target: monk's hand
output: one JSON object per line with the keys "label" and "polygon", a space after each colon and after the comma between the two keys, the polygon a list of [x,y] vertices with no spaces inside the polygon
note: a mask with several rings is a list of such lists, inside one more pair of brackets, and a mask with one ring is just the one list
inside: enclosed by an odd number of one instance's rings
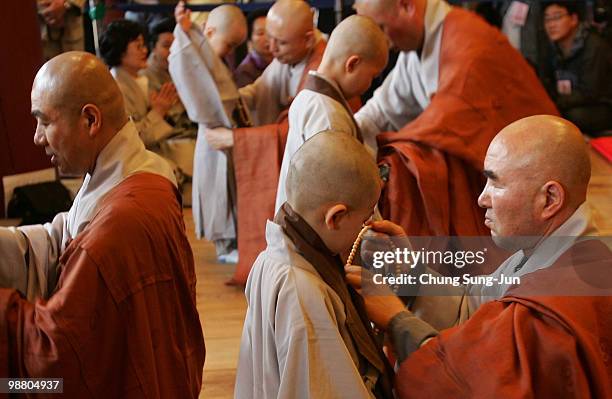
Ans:
{"label": "monk's hand", "polygon": [[176,22],[181,28],[187,34],[191,28],[192,24],[191,17],[191,10],[185,7],[185,1],[180,1],[176,6],[174,15],[175,15]]}
{"label": "monk's hand", "polygon": [[372,231],[394,237],[403,237],[408,236],[402,227],[390,221],[386,220],[380,220],[378,221],[369,221],[365,224],[369,225]]}
{"label": "monk's hand", "polygon": [[234,145],[233,130],[222,127],[218,128],[210,129],[206,129],[204,133],[206,140],[211,148],[218,150],[230,149]]}
{"label": "monk's hand", "polygon": [[168,112],[173,105],[178,101],[178,96],[176,90],[174,86],[171,82],[167,82],[160,88],[159,92],[153,92],[151,95],[151,105],[152,109],[156,111],[161,117],[165,117]]}
{"label": "monk's hand", "polygon": [[[351,265],[345,267],[345,278],[348,284],[352,286],[363,297],[364,301],[365,309],[369,319],[379,328],[383,330],[387,329],[392,318],[399,313],[406,310],[405,306],[401,300],[394,294],[388,286],[384,285],[373,284],[371,280],[371,272],[358,266]],[[367,286],[367,289],[363,289]]]}
{"label": "monk's hand", "polygon": [[64,17],[66,10],[64,5],[64,0],[48,0],[40,3],[42,8],[40,13],[47,24],[52,27],[59,27],[63,26],[64,22]]}

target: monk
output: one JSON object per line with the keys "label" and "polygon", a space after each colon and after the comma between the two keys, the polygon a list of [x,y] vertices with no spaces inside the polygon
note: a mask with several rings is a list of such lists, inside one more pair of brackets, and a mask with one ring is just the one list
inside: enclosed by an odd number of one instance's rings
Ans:
{"label": "monk", "polygon": [[369,16],[382,26],[392,42],[401,52],[396,65],[381,87],[355,117],[366,141],[377,139],[379,162],[388,172],[388,183],[383,191],[380,206],[383,216],[401,225],[411,235],[488,235],[488,230],[483,223],[483,211],[476,206],[476,199],[483,186],[482,169],[485,152],[494,135],[506,125],[521,118],[536,114],[558,114],[532,69],[501,33],[476,15],[460,8],[450,6],[443,0],[357,0],[355,7],[359,14]]}
{"label": "monk", "polygon": [[145,149],[134,123],[128,120],[120,90],[105,65],[90,53],[68,52],[49,60],[37,73],[31,94],[32,112],[38,122],[33,142],[44,148],[61,172],[86,176],[69,212],[57,215],[51,224],[0,230],[0,308],[0,376],[14,378],[63,378],[63,393],[68,397],[80,398],[99,396],[122,398],[197,398],[200,391],[205,352],[203,337],[195,299],[196,280],[192,253],[185,232],[178,193],[172,170],[165,160]]}
{"label": "monk", "polygon": [[279,173],[288,130],[287,110],[292,100],[303,87],[308,71],[314,70],[319,66],[325,46],[320,33],[313,25],[313,15],[309,5],[304,0],[278,0],[267,13],[266,26],[270,49],[274,57],[272,62],[255,82],[240,89],[240,96],[248,105],[255,128],[233,129],[220,128],[207,130],[206,137],[211,147],[221,150],[232,148],[234,159],[238,201],[238,232],[239,262],[230,284],[245,284],[250,268],[258,253],[265,248],[265,222],[274,217],[274,205]]}
{"label": "monk", "polygon": [[386,65],[388,57],[388,42],[382,30],[369,18],[353,15],[341,22],[332,33],[318,69],[310,72],[306,78],[304,89],[296,96],[289,109],[289,131],[279,178],[275,209],[278,210],[286,200],[285,183],[287,172],[292,156],[303,143],[315,134],[324,130],[332,130],[348,132],[363,143],[363,138],[353,117],[353,113],[346,98],[359,97],[369,88],[374,77],[378,75]]}
{"label": "monk", "polygon": [[[365,296],[366,309],[372,321],[389,332],[400,365],[397,388],[401,398],[476,397],[610,397],[612,393],[612,368],[609,363],[612,323],[609,317],[612,311],[612,282],[609,271],[612,266],[612,252],[605,242],[585,237],[598,234],[591,221],[585,202],[590,173],[589,151],[578,129],[570,122],[554,116],[533,116],[511,124],[500,132],[492,142],[486,155],[484,169],[488,181],[479,199],[479,205],[486,210],[485,221],[497,245],[515,253],[502,264],[495,274],[521,277],[519,284],[502,288],[495,300],[485,303],[463,324],[440,332],[405,309],[403,303],[393,296]],[[359,288],[359,273],[351,266],[347,278]],[[401,227],[388,225],[382,229],[401,234]],[[449,313],[456,310],[440,306],[436,310]]]}
{"label": "monk", "polygon": [[222,262],[237,263],[236,222],[236,193],[231,150],[217,151],[208,144],[204,135],[207,128],[223,126],[230,127],[249,126],[248,116],[240,111],[243,107],[231,72],[222,59],[246,39],[246,21],[240,9],[232,5],[224,5],[214,8],[210,13],[203,31],[192,24],[190,10],[186,8],[184,2],[180,2],[175,9],[175,17],[179,26],[175,28],[176,41],[172,45],[170,59],[170,70],[180,95],[191,119],[198,123],[198,134],[194,158],[194,175],[192,195],[192,207],[197,238],[205,237],[214,243],[218,260]]}
{"label": "monk", "polygon": [[309,139],[292,158],[287,177],[287,201],[278,212],[274,221],[268,221],[266,227],[267,248],[258,257],[249,276],[246,289],[248,307],[243,331],[235,389],[235,398],[392,398],[391,381],[392,372],[382,351],[377,345],[363,309],[361,299],[352,288],[348,287],[343,277],[343,261],[339,254],[349,252],[364,222],[371,217],[380,194],[381,184],[376,165],[362,144],[346,132],[324,131]]}

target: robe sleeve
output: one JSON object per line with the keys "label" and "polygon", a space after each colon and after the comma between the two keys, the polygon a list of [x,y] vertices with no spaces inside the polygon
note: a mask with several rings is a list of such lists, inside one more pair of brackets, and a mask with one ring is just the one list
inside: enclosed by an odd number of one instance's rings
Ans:
{"label": "robe sleeve", "polygon": [[65,219],[68,213],[64,212],[56,215],[53,221],[44,225],[23,226],[16,228],[0,228],[0,251],[3,255],[0,259],[0,287],[16,289],[29,300],[33,300],[37,298],[47,298],[56,286],[58,261],[63,240]]}
{"label": "robe sleeve", "polygon": [[275,59],[252,84],[239,88],[239,94],[245,105],[249,109],[255,125],[263,125],[276,122],[279,115],[284,108],[280,96],[282,83],[280,82],[286,77],[282,70],[281,64]]}
{"label": "robe sleeve", "polygon": [[366,144],[371,145],[375,142],[375,137],[378,133],[386,131],[396,131],[415,118],[422,110],[413,94],[410,75],[418,73],[413,66],[414,61],[410,59],[413,55],[402,52],[399,57],[396,65],[380,87],[376,89],[373,96],[355,115],[355,119],[359,125]]}
{"label": "robe sleeve", "polygon": [[97,369],[97,373],[104,374],[96,365],[109,364],[108,359],[114,352],[124,350],[117,346],[116,337],[121,335],[118,311],[96,267],[85,251],[80,249],[68,259],[65,272],[69,277],[64,280],[62,286],[47,302],[39,300],[33,303],[26,300],[13,289],[0,289],[0,355],[0,371],[9,371],[4,376],[31,378],[47,378],[52,377],[64,379],[64,392],[73,394],[77,397],[90,397],[94,396],[83,382]]}
{"label": "robe sleeve", "polygon": [[[277,304],[275,326],[275,337],[279,369],[280,384],[277,398],[297,399],[316,398],[371,398],[364,384],[353,360],[340,334],[330,299],[324,292],[307,292],[298,289],[301,282],[297,281],[293,284],[286,284],[280,291]],[[288,279],[298,279],[292,272]]]}
{"label": "robe sleeve", "polygon": [[[216,56],[208,45],[204,36],[198,30],[193,29],[187,34],[177,25],[174,31],[175,39],[172,45],[169,61],[169,71],[181,100],[186,110],[190,120],[211,128],[223,126],[230,128],[232,124],[226,113],[219,88],[211,69],[222,61],[214,60]],[[228,92],[227,97],[237,98],[238,95],[235,88],[226,87],[231,85],[227,84],[223,86]]]}
{"label": "robe sleeve", "polygon": [[462,325],[446,331],[431,339],[401,364],[396,381],[399,398],[477,398],[496,397],[531,398],[592,397],[586,372],[588,368],[582,361],[576,340],[559,321],[518,303],[506,304],[496,301],[484,305],[474,317]]}

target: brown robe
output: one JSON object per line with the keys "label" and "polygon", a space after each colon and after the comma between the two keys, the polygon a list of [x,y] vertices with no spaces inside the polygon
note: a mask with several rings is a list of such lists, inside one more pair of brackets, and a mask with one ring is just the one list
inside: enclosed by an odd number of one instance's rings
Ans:
{"label": "brown robe", "polygon": [[[234,142],[233,153],[234,169],[237,191],[237,210],[239,262],[234,275],[228,284],[245,284],[252,265],[259,253],[266,248],[265,233],[266,220],[273,219],[276,193],[282,160],[288,132],[288,110],[284,110],[279,117],[276,123],[255,127],[234,129]],[[312,51],[304,71],[298,88],[298,92],[303,88],[308,71],[317,69],[321,61],[326,44],[322,39]]]}
{"label": "brown robe", "polygon": [[[438,337],[432,339],[402,362],[396,380],[400,399],[417,398],[607,398],[612,398],[612,308],[612,273],[612,251],[599,240],[578,243],[560,257],[553,265],[522,277],[521,284],[510,289],[504,298],[484,304],[465,324],[443,331]],[[573,295],[594,295],[594,288],[607,292],[607,296],[568,296]]]}
{"label": "brown robe", "polygon": [[81,234],[71,242],[60,258],[61,274],[54,294],[46,301],[27,302],[15,289],[0,289],[0,377],[29,377],[63,378],[64,396],[74,398],[197,398],[200,391],[205,352],[202,330],[196,306],[195,291],[196,280],[193,256],[185,231],[179,194],[170,181],[158,175],[139,173],[127,178],[110,192],[102,201],[99,212]]}
{"label": "brown robe", "polygon": [[498,30],[486,24],[481,18],[470,12],[454,7],[445,18],[440,53],[438,89],[427,108],[415,119],[397,132],[382,133],[377,137],[379,149],[379,163],[390,165],[390,177],[381,197],[380,206],[383,217],[399,224],[411,235],[488,235],[488,230],[484,225],[484,211],[477,206],[477,198],[485,184],[482,175],[484,158],[489,144],[498,131],[512,122],[527,116],[541,114],[559,114],[530,66]]}

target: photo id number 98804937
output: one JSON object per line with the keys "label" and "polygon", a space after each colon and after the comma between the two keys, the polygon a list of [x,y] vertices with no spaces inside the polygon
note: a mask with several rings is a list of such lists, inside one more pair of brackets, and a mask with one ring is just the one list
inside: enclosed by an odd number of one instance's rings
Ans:
{"label": "photo id number 98804937", "polygon": [[0,378],[0,393],[63,393],[63,378]]}

